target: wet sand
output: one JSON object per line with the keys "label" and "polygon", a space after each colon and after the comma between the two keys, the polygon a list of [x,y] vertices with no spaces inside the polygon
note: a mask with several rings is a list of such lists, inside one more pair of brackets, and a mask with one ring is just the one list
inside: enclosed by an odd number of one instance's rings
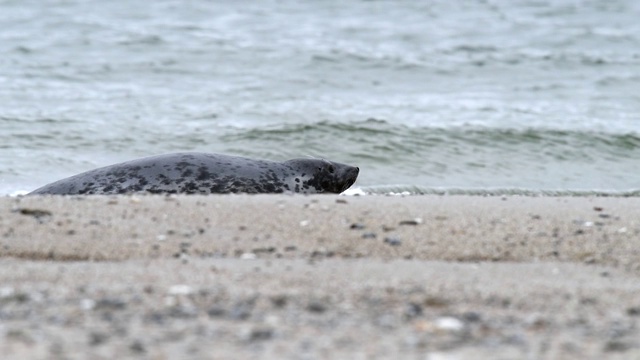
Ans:
{"label": "wet sand", "polygon": [[228,195],[222,196],[188,196],[46,197],[0,198],[0,352],[8,358],[33,359],[189,358],[202,359],[277,358],[313,359],[360,358],[481,359],[640,358],[640,198],[473,197],[469,196],[355,197],[332,196]]}

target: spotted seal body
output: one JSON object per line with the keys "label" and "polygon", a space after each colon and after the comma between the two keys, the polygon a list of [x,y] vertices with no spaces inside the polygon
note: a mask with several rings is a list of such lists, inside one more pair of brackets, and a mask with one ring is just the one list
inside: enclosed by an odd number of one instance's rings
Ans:
{"label": "spotted seal body", "polygon": [[53,194],[70,195],[93,194],[124,194],[140,192],[157,193],[205,194],[220,193],[281,193],[285,192],[308,193],[341,193],[354,183],[359,173],[359,169],[348,165],[317,159],[294,159],[282,162],[278,162],[218,154],[200,153],[173,153],[138,159],[96,169],[54,182],[35,190],[29,194]]}

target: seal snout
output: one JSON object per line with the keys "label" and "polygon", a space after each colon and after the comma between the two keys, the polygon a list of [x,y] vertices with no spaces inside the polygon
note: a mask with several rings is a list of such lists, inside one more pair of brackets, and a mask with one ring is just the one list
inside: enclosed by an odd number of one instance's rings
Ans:
{"label": "seal snout", "polygon": [[344,184],[339,192],[342,192],[346,190],[354,184],[359,174],[359,167],[357,167],[347,166],[345,170],[344,179]]}

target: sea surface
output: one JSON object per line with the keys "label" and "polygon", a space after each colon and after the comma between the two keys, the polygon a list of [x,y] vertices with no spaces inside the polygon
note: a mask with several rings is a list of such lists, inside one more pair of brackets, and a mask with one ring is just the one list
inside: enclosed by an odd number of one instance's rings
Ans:
{"label": "sea surface", "polygon": [[180,151],[220,152],[274,160],[311,156],[360,166],[361,172],[355,187],[373,193],[398,192],[614,194],[639,195],[640,183],[640,0],[400,1],[182,1],[0,0],[0,194],[16,194],[92,168],[149,155]]}

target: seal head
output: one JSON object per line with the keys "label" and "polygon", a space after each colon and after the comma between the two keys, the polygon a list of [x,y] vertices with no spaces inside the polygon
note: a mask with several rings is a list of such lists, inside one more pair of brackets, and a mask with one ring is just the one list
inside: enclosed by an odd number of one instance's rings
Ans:
{"label": "seal head", "polygon": [[293,175],[287,182],[290,188],[293,192],[308,193],[340,193],[351,187],[356,180],[359,173],[359,168],[322,159],[293,159],[284,162],[283,164],[290,167],[293,171]]}

